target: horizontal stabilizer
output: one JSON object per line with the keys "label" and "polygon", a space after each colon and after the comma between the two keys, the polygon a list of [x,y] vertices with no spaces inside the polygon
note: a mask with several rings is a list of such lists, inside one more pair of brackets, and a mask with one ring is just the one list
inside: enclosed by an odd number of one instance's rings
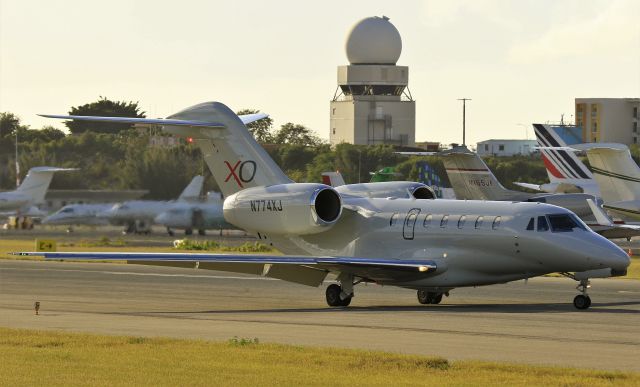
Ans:
{"label": "horizontal stabilizer", "polygon": [[50,118],[96,122],[106,122],[126,124],[136,124],[159,125],[198,127],[223,128],[223,124],[214,122],[168,119],[154,119],[144,118],[122,117],[87,116],[67,115],[48,115],[42,114],[39,116]]}
{"label": "horizontal stabilizer", "polygon": [[39,167],[33,167],[28,171],[31,172],[38,173],[49,172],[70,171],[75,171],[80,169],[78,168],[64,168],[54,167],[43,166]]}
{"label": "horizontal stabilizer", "polygon": [[521,187],[536,191],[545,192],[547,192],[542,190],[540,185],[539,184],[535,184],[518,182],[514,182],[513,184],[514,184]]}
{"label": "horizontal stabilizer", "polygon": [[623,151],[627,151],[628,147],[626,145],[617,143],[586,143],[582,144],[576,144],[572,145],[573,148],[580,151],[585,151],[589,150],[602,149],[614,150]]}
{"label": "horizontal stabilizer", "polygon": [[[192,120],[164,119],[161,118],[157,119],[144,118],[122,117],[87,116],[67,115],[55,115],[39,114],[43,117],[70,120],[74,120],[96,122],[106,122],[128,124],[135,124],[139,125],[143,124],[150,125],[166,125],[177,126],[200,127],[221,128],[225,127],[222,123]],[[264,118],[268,117],[268,115],[264,113],[257,113],[253,114],[238,116],[245,125]]]}

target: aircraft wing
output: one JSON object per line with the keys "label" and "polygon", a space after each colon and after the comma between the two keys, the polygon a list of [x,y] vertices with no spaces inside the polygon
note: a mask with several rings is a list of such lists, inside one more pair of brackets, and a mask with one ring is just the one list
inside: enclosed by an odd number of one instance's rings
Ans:
{"label": "aircraft wing", "polygon": [[[144,118],[122,117],[87,116],[69,115],[55,115],[39,114],[43,117],[69,120],[73,120],[97,122],[105,122],[142,125],[160,125],[177,126],[198,127],[223,128],[224,124],[220,123],[203,121],[191,120],[165,119],[160,118],[158,119]],[[257,114],[241,115],[239,117],[245,125],[252,122],[268,117],[268,115],[263,113],[255,113]]]}
{"label": "aircraft wing", "polygon": [[25,256],[38,256],[53,260],[71,260],[75,259],[88,260],[120,260],[135,264],[187,267],[248,273],[272,277],[313,286],[319,286],[330,271],[337,272],[343,272],[374,281],[412,279],[435,272],[437,268],[436,262],[432,260],[411,260],[377,259],[353,257],[265,255],[178,253],[131,253],[121,252],[117,253],[95,252],[19,252],[10,254]]}

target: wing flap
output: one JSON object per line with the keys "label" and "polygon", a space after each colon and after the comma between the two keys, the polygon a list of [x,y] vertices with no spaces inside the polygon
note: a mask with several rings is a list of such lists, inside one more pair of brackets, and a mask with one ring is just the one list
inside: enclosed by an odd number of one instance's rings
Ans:
{"label": "wing flap", "polygon": [[329,271],[300,265],[288,265],[276,264],[274,265],[265,265],[264,274],[267,277],[279,279],[304,285],[316,287],[322,284]]}

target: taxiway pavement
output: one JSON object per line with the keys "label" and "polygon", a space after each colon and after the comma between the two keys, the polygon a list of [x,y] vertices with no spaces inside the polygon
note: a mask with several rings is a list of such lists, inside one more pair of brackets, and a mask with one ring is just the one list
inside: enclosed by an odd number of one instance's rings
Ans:
{"label": "taxiway pavement", "polygon": [[[222,341],[235,337],[258,338],[263,342],[359,348],[443,356],[449,359],[472,359],[640,371],[640,281],[615,279],[594,280],[590,294],[594,305],[587,311],[576,311],[572,304],[575,282],[561,278],[538,278],[501,285],[455,290],[439,305],[418,305],[414,291],[373,285],[356,287],[356,296],[348,309],[333,309],[325,306],[324,287],[312,288],[280,281],[232,273],[119,264],[22,261],[0,260],[0,325],[8,327],[87,332],[106,334],[192,338]],[[36,300],[41,303],[40,316],[34,314],[33,305]]]}

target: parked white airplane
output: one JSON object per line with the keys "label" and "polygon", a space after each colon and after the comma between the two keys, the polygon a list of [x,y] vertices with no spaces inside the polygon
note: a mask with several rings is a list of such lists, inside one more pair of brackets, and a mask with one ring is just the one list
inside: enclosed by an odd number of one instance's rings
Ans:
{"label": "parked white airplane", "polygon": [[59,225],[64,225],[68,226],[68,231],[72,231],[72,226],[81,225],[86,225],[97,226],[108,225],[109,221],[105,218],[98,217],[97,214],[105,211],[109,209],[114,205],[110,204],[71,204],[63,207],[55,213],[48,216],[42,220],[42,224]]}
{"label": "parked white airplane", "polygon": [[190,235],[195,228],[200,235],[204,235],[206,230],[236,228],[226,222],[223,215],[223,201],[219,195],[209,195],[207,201],[203,202],[177,202],[169,209],[161,213],[155,217],[154,222],[167,228],[169,235],[174,235],[172,229],[184,229],[186,235]]}
{"label": "parked white airplane", "polygon": [[0,192],[0,211],[16,211],[19,213],[24,213],[34,211],[30,207],[43,201],[51,181],[55,172],[62,171],[72,171],[77,169],[69,168],[46,167],[34,167],[30,169],[23,181],[17,189],[13,191]]}
{"label": "parked white airplane", "polygon": [[[629,264],[629,256],[611,242],[591,231],[571,212],[560,207],[539,203],[435,200],[408,198],[371,198],[354,194],[341,194],[335,189],[324,184],[294,183],[282,172],[246,129],[247,120],[241,120],[224,104],[209,101],[186,109],[164,120],[152,120],[169,132],[192,138],[201,149],[206,161],[224,196],[224,214],[227,221],[254,234],[263,242],[277,247],[285,256],[251,256],[230,254],[140,253],[18,253],[28,255],[41,255],[48,259],[116,259],[142,263],[250,273],[313,286],[320,286],[329,272],[336,273],[339,284],[330,284],[325,294],[329,306],[346,306],[351,302],[356,284],[370,282],[416,289],[420,303],[439,303],[444,295],[456,287],[487,285],[528,278],[559,271],[581,283],[573,304],[580,309],[588,308],[592,302],[586,293],[589,278],[624,275]],[[138,123],[146,123],[146,119],[103,118],[96,120]],[[97,118],[80,117],[85,121]],[[72,116],[57,118],[78,119]]]}
{"label": "parked white airplane", "polygon": [[564,141],[549,125],[537,124],[533,124],[534,129],[541,154],[550,182],[543,184],[535,184],[516,182],[514,184],[533,190],[552,193],[584,193],[592,195],[596,197],[600,197],[600,190],[592,174],[580,159],[576,156],[575,152],[566,149],[567,145]]}
{"label": "parked white airplane", "polygon": [[199,200],[203,185],[204,180],[203,176],[198,175],[194,177],[187,187],[184,189],[176,201],[134,200],[116,204],[110,208],[96,215],[99,217],[108,220],[110,224],[126,226],[125,232],[147,233],[150,232],[150,226],[154,223],[154,219],[159,215],[173,208],[189,201],[195,201]]}

